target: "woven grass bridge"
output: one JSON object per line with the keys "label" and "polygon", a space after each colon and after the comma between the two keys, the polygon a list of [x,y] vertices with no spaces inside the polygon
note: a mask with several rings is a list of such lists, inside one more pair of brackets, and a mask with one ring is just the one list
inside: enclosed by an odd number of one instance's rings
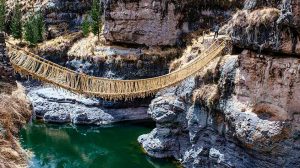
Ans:
{"label": "woven grass bridge", "polygon": [[154,94],[160,90],[167,87],[172,86],[180,82],[193,75],[200,70],[221,53],[225,47],[226,40],[216,41],[208,48],[197,57],[184,66],[177,70],[165,75],[157,77],[137,80],[116,80],[90,76],[85,74],[81,74],[49,61],[39,56],[24,50],[10,43],[6,43],[10,51],[9,58],[15,70],[16,71],[21,74],[30,76],[41,81],[46,82],[73,92],[93,97],[99,97],[108,100],[126,100],[136,98],[142,98]]}

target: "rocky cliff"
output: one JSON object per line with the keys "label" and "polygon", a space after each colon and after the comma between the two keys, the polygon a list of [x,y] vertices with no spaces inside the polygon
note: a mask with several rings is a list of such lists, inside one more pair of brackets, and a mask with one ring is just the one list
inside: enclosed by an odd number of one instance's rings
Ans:
{"label": "rocky cliff", "polygon": [[182,38],[184,34],[197,30],[210,28],[218,22],[229,18],[234,9],[241,6],[243,1],[235,1],[237,0],[229,1],[220,1],[214,0],[210,1],[202,0],[177,0],[173,1],[165,0],[160,1],[156,0],[129,0],[125,1],[117,0],[104,0],[104,10],[105,20],[104,35],[107,40],[116,43],[125,43],[152,46],[182,45]]}
{"label": "rocky cliff", "polygon": [[150,133],[140,137],[139,141],[150,156],[162,158],[167,157],[174,157],[186,167],[296,167],[299,163],[299,121],[298,117],[299,109],[299,58],[278,58],[268,55],[261,55],[245,50],[242,54],[223,57],[221,63],[216,64],[221,60],[217,60],[197,78],[192,78],[178,86],[164,91],[158,94],[151,104],[148,112],[157,123],[157,128]]}
{"label": "rocky cliff", "polygon": [[[299,7],[298,1],[284,1],[276,3],[272,1],[258,1],[250,0],[245,2],[244,10],[237,12],[229,23],[229,32],[232,36],[233,50],[226,55],[215,60],[194,78],[189,79],[178,86],[161,91],[151,103],[148,113],[157,123],[156,128],[148,134],[140,136],[138,140],[149,155],[157,158],[173,157],[178,160],[186,167],[294,167],[299,167],[299,108],[300,84],[299,71],[300,63],[298,49],[299,35],[294,39],[293,33],[297,34]],[[286,11],[291,16],[288,24],[282,25],[286,31],[275,29],[281,26],[281,19]],[[193,46],[191,50],[201,52],[203,47]],[[209,45],[211,41],[205,41],[203,45]]]}

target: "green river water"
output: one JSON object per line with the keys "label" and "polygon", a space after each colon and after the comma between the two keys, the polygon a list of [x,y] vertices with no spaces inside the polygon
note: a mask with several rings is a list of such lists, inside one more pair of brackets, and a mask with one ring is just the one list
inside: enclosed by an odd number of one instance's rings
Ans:
{"label": "green river water", "polygon": [[73,126],[69,125],[56,125],[33,122],[35,123],[28,124],[21,132],[20,136],[22,146],[33,153],[33,156],[31,160],[31,167],[36,168],[119,168],[177,168],[176,164],[170,160],[159,160],[151,158],[144,154],[140,146],[137,141],[138,136],[151,131],[153,128],[153,124],[146,124],[127,123],[104,127]]}

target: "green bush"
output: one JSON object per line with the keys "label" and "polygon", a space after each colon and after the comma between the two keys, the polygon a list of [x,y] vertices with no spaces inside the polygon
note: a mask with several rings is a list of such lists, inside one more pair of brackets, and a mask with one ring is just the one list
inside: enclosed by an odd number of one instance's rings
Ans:
{"label": "green bush", "polygon": [[34,45],[37,43],[37,37],[36,37],[34,32],[35,30],[34,31],[34,26],[33,22],[34,18],[32,17],[31,17],[25,22],[24,27],[24,39],[31,44]]}
{"label": "green bush", "polygon": [[6,11],[6,7],[5,0],[0,0],[0,31],[5,31],[5,25],[6,21],[5,17]]}
{"label": "green bush", "polygon": [[12,20],[11,25],[11,32],[13,37],[17,39],[21,39],[22,37],[22,20],[21,22],[22,16],[21,11],[21,7],[18,0],[17,2],[16,0],[16,4],[14,9],[13,12]]}
{"label": "green bush", "polygon": [[31,44],[31,45],[35,45],[39,42],[41,42],[43,41],[43,37],[45,29],[44,22],[42,14],[38,13],[38,14],[33,15],[29,17],[24,26],[24,36],[25,40]]}
{"label": "green bush", "polygon": [[101,17],[100,4],[100,0],[93,0],[92,9],[91,11],[92,25],[91,24],[93,34],[98,35],[98,40],[100,36],[100,35],[101,19],[100,21]]}
{"label": "green bush", "polygon": [[35,28],[37,32],[37,34],[36,32],[38,42],[42,42],[44,40],[43,36],[44,38],[45,28],[44,19],[43,15],[39,12],[39,14],[38,12],[34,20],[34,21],[36,28]]}
{"label": "green bush", "polygon": [[88,19],[87,18],[86,16],[85,19],[83,21],[81,29],[82,29],[83,34],[85,37],[89,35],[90,31],[90,23]]}

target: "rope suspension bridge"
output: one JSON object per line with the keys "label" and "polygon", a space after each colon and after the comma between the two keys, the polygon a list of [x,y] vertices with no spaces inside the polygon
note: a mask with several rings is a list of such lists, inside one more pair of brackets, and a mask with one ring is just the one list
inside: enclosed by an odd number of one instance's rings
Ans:
{"label": "rope suspension bridge", "polygon": [[27,75],[39,80],[68,90],[77,93],[93,97],[99,97],[108,100],[126,100],[136,98],[144,98],[147,96],[152,95],[164,88],[172,86],[194,75],[216,57],[221,54],[226,44],[226,40],[222,40],[220,41],[214,41],[208,48],[187,64],[177,70],[165,75],[157,77],[137,80],[117,80],[90,76],[82,73],[78,73],[67,68],[54,63],[30,52],[24,50],[8,42],[7,45],[10,51],[9,57],[15,71],[23,75]]}

